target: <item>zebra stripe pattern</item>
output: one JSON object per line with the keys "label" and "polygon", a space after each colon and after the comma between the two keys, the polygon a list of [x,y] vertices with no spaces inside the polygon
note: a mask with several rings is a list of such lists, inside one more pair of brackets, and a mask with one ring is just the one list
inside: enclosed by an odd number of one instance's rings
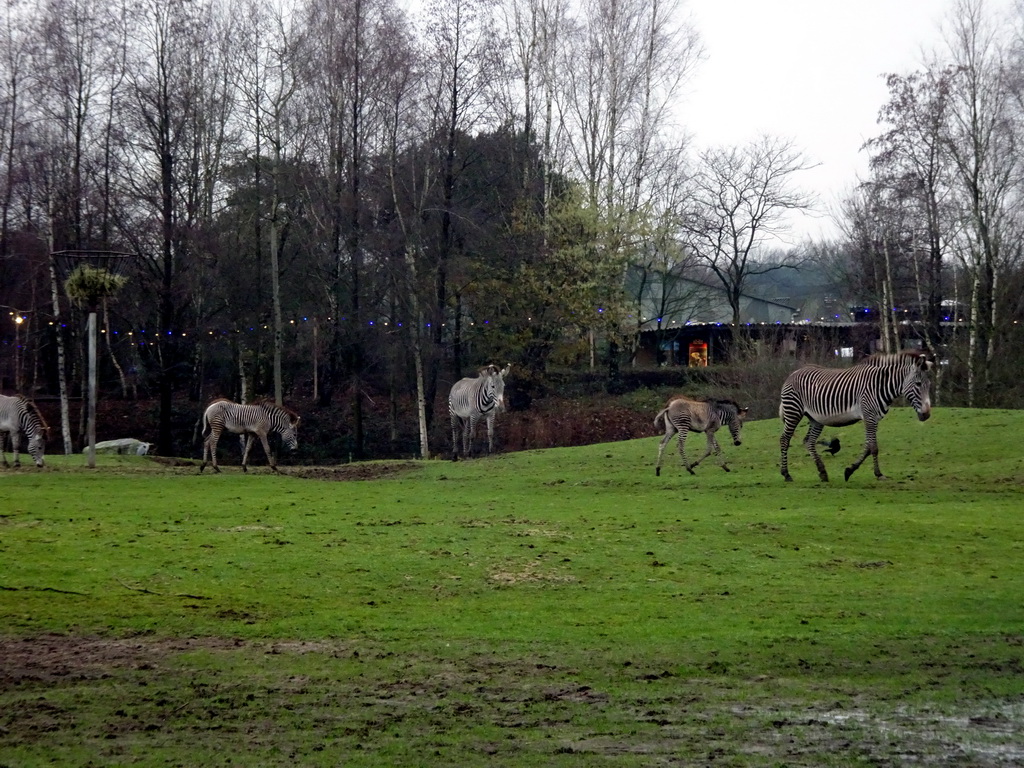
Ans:
{"label": "zebra stripe pattern", "polygon": [[[678,433],[678,447],[682,464],[691,475],[696,473],[692,469],[713,453],[721,458],[720,465],[726,471],[730,471],[714,433],[724,425],[728,427],[735,446],[741,445],[740,433],[748,411],[732,400],[716,399],[701,400],[678,396],[671,399],[667,405],[655,418],[654,423],[656,427],[663,425],[666,432],[660,443],[656,465],[656,476],[660,476],[662,458],[666,446],[674,435]],[[688,462],[685,451],[686,436],[691,431],[705,433],[707,440],[705,452],[692,465]]]}
{"label": "zebra stripe pattern", "polygon": [[241,435],[245,444],[242,460],[243,471],[247,472],[248,457],[254,437],[258,437],[262,443],[269,465],[274,472],[279,471],[268,444],[268,435],[273,432],[280,434],[283,444],[292,451],[298,447],[297,431],[300,419],[297,412],[268,400],[262,400],[249,404],[238,404],[226,399],[218,399],[209,404],[203,416],[204,451],[200,474],[210,462],[216,472],[220,471],[217,462],[217,445],[223,430]]}
{"label": "zebra stripe pattern", "polygon": [[5,468],[10,467],[4,449],[5,440],[3,436],[5,432],[10,435],[13,455],[13,467],[20,467],[20,446],[22,433],[27,437],[27,449],[37,467],[44,467],[44,451],[49,428],[35,403],[21,395],[9,396],[0,395],[0,457]]}
{"label": "zebra stripe pattern", "polygon": [[782,387],[779,414],[784,428],[780,440],[781,456],[780,471],[787,482],[792,480],[788,470],[788,450],[793,433],[805,415],[810,425],[803,444],[816,463],[821,481],[828,482],[828,474],[815,446],[825,426],[842,427],[864,420],[866,438],[864,451],[858,459],[845,470],[845,479],[849,479],[868,456],[872,455],[876,479],[883,479],[878,460],[877,427],[897,396],[905,396],[922,421],[929,419],[931,408],[929,371],[933,364],[924,354],[913,352],[875,355],[850,368],[840,369],[806,366],[791,373]]}
{"label": "zebra stripe pattern", "polygon": [[461,427],[462,454],[469,457],[476,426],[480,419],[486,419],[488,436],[488,454],[493,452],[494,425],[496,414],[504,408],[504,380],[511,368],[511,364],[500,370],[493,364],[481,369],[476,378],[468,377],[458,381],[453,385],[449,394],[448,402],[452,433],[452,461],[459,460],[459,431]]}

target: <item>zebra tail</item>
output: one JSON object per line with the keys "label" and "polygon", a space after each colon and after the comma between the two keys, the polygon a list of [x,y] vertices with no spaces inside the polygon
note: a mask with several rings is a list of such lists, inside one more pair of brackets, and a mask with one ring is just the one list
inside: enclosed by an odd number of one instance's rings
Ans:
{"label": "zebra tail", "polygon": [[[659,427],[659,421],[663,421],[665,419],[668,409],[666,406],[662,411],[658,413],[653,422],[655,427]],[[664,427],[664,423],[662,423],[662,427]]]}

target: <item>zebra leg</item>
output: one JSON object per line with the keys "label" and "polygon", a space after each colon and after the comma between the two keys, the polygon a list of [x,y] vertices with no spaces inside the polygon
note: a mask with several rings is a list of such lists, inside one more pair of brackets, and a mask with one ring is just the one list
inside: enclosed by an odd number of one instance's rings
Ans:
{"label": "zebra leg", "polygon": [[0,458],[2,458],[2,463],[5,468],[10,468],[5,452],[6,442],[8,433],[4,432],[0,434]]}
{"label": "zebra leg", "polygon": [[805,447],[815,462],[821,482],[828,482],[829,480],[825,466],[816,448],[817,442],[824,428],[824,425],[809,418],[810,424],[804,442]]}
{"label": "zebra leg", "polygon": [[13,468],[20,468],[20,432],[16,429],[10,432],[10,436],[13,456]]}
{"label": "zebra leg", "polygon": [[866,437],[864,450],[859,458],[850,466],[845,471],[845,478],[847,481],[860,466],[870,453],[871,457],[872,455],[876,479],[882,480],[887,478],[881,473],[878,460],[877,431],[877,422],[865,418],[865,429]]}
{"label": "zebra leg", "polygon": [[706,436],[706,445],[704,453],[690,466],[691,474],[694,474],[691,469],[696,467],[706,458],[714,452],[716,453],[720,453],[720,449],[714,436],[714,430],[709,430],[705,432]]}
{"label": "zebra leg", "polygon": [[207,465],[207,455],[209,455],[210,462],[215,472],[220,473],[219,467],[217,463],[217,446],[219,439],[221,433],[217,430],[211,430],[211,433],[204,442],[204,450],[203,461],[200,468],[200,475]]}
{"label": "zebra leg", "polygon": [[452,439],[452,450],[451,461],[457,461],[459,457],[459,447],[461,438],[460,427],[462,422],[461,418],[452,413],[450,416]]}
{"label": "zebra leg", "polygon": [[488,455],[493,454],[493,445],[494,425],[495,419],[493,411],[486,417],[486,422],[488,438]]}
{"label": "zebra leg", "polygon": [[275,473],[279,472],[275,458],[270,449],[267,436],[265,433],[260,433],[259,436],[267,458],[269,466]]}
{"label": "zebra leg", "polygon": [[678,443],[678,448],[683,466],[691,475],[695,474],[686,457],[685,448],[685,444],[689,431],[689,423],[685,423],[682,425],[676,425],[679,434]]}
{"label": "zebra leg", "polygon": [[713,430],[709,435],[710,439],[710,442],[713,443],[714,453],[719,459],[721,468],[727,472],[731,471],[728,466],[726,460],[715,435]]}
{"label": "zebra leg", "polygon": [[666,446],[670,441],[672,437],[678,431],[667,417],[665,419],[666,428],[666,432],[659,445],[658,456],[656,464],[656,476],[660,476],[660,472],[662,461],[662,457]]}
{"label": "zebra leg", "polygon": [[803,417],[803,414],[798,414],[796,419],[792,419],[786,414],[779,413],[783,423],[783,431],[780,437],[780,471],[786,482],[791,482],[792,478],[788,470],[788,452],[793,434],[800,421]]}
{"label": "zebra leg", "polygon": [[247,468],[248,460],[251,448],[254,442],[249,436],[245,436],[244,441],[244,447],[241,464],[243,471],[247,473]]}
{"label": "zebra leg", "polygon": [[478,419],[476,415],[471,415],[464,424],[463,439],[463,451],[464,455],[471,458],[473,455],[473,445]]}

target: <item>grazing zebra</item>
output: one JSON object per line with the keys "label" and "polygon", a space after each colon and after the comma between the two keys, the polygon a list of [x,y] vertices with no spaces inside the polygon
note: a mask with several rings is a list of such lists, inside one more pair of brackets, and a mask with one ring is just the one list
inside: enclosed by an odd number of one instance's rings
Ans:
{"label": "grazing zebra", "polygon": [[[721,457],[721,450],[714,433],[723,425],[727,426],[737,447],[741,445],[740,434],[748,409],[742,408],[734,401],[723,399],[692,399],[681,395],[671,399],[666,407],[655,417],[654,426],[660,426],[659,422],[664,422],[665,434],[660,443],[655,475],[659,477],[663,453],[672,436],[678,432],[678,447],[683,465],[690,474],[695,474],[693,468],[712,453]],[[686,460],[685,443],[689,431],[706,433],[707,446],[703,455],[691,464]],[[725,471],[730,471],[723,456],[720,464]]]}
{"label": "grazing zebra", "polygon": [[10,466],[4,453],[5,433],[10,435],[14,458],[13,467],[20,467],[20,458],[19,454],[21,433],[25,434],[28,440],[27,449],[37,467],[44,467],[44,450],[49,428],[35,403],[21,395],[9,396],[0,395],[0,457],[5,468]]}
{"label": "grazing zebra", "polygon": [[884,479],[878,464],[877,427],[897,396],[905,396],[922,421],[929,419],[931,407],[929,371],[933,364],[923,353],[902,352],[893,354],[876,354],[849,368],[835,369],[809,365],[792,372],[782,387],[779,414],[784,426],[780,439],[781,455],[780,471],[787,482],[792,480],[788,470],[788,451],[793,432],[806,414],[810,425],[803,444],[815,461],[821,481],[828,482],[828,475],[815,446],[824,426],[842,427],[864,420],[866,438],[864,451],[858,459],[845,470],[845,479],[849,479],[869,454],[873,457],[875,478]]}
{"label": "grazing zebra", "polygon": [[213,401],[207,408],[203,416],[204,453],[200,473],[206,468],[208,455],[214,471],[219,472],[216,455],[218,441],[223,430],[241,435],[244,445],[242,464],[243,471],[247,471],[248,456],[255,436],[261,441],[271,469],[275,472],[279,470],[268,446],[268,432],[280,433],[284,446],[294,451],[298,445],[297,433],[300,417],[292,410],[268,400],[260,400],[250,404],[238,404],[222,398]]}
{"label": "grazing zebra", "polygon": [[511,368],[511,364],[500,370],[494,364],[481,368],[476,378],[469,377],[459,380],[452,386],[448,400],[452,434],[452,461],[458,460],[459,452],[459,427],[462,426],[462,447],[464,456],[470,455],[472,441],[478,421],[486,417],[488,437],[488,453],[492,453],[495,415],[504,408],[504,380]]}

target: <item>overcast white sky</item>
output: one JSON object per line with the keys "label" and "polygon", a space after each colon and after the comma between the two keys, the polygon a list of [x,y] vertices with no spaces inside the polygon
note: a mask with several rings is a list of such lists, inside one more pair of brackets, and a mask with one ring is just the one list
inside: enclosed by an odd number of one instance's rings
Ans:
{"label": "overcast white sky", "polygon": [[[686,0],[685,6],[703,38],[707,56],[694,77],[682,107],[682,120],[700,147],[742,144],[762,133],[789,138],[821,167],[802,174],[802,188],[817,194],[826,208],[867,172],[866,156],[859,150],[865,140],[878,134],[876,116],[888,97],[882,74],[893,72],[906,73],[921,68],[924,52],[940,47],[940,23],[952,7],[952,0]],[[835,232],[829,217],[795,223],[794,233],[813,236]],[[1007,5],[1010,0],[988,0],[990,12]]]}

